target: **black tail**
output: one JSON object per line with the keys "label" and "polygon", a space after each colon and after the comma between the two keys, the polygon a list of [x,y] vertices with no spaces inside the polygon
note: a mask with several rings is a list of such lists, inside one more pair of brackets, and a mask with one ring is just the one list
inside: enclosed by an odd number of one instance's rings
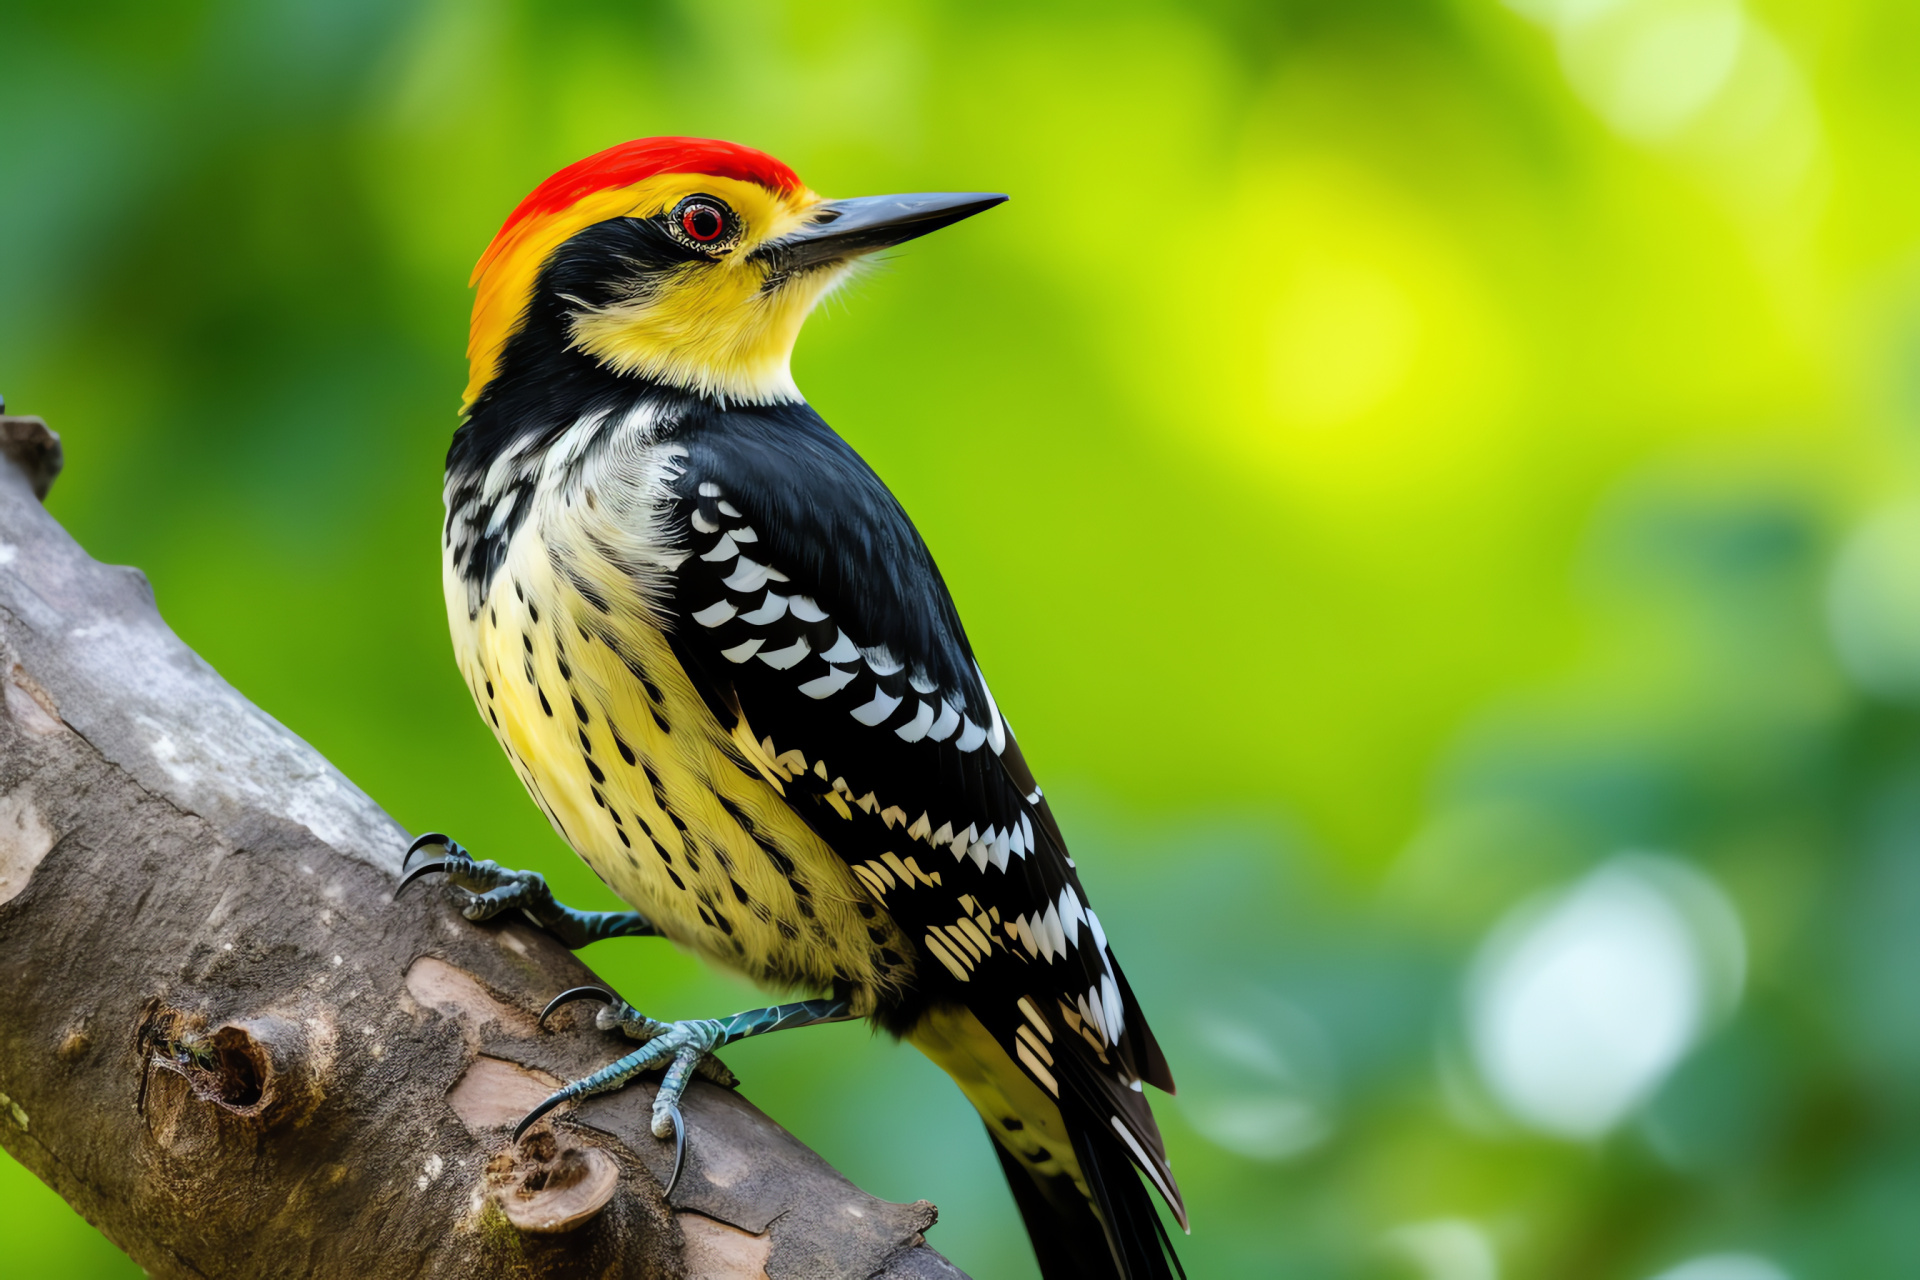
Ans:
{"label": "black tail", "polygon": [[1154,1202],[1118,1138],[1074,1125],[1073,1146],[1093,1200],[1091,1204],[1067,1174],[1042,1177],[996,1140],[993,1144],[1025,1224],[1044,1280],[1175,1280],[1186,1280]]}

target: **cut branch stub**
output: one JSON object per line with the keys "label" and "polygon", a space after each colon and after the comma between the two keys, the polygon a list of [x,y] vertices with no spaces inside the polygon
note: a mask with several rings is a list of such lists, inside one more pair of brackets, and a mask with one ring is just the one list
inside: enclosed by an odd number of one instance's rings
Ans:
{"label": "cut branch stub", "polygon": [[28,480],[37,499],[44,502],[64,464],[64,454],[60,439],[41,418],[0,413],[0,455],[13,462]]}
{"label": "cut branch stub", "polygon": [[599,1148],[564,1145],[551,1133],[534,1133],[523,1143],[517,1155],[504,1153],[489,1166],[489,1173],[498,1177],[493,1196],[510,1222],[522,1231],[537,1234],[558,1234],[571,1231],[598,1216],[611,1200],[619,1184],[620,1172],[614,1160]]}

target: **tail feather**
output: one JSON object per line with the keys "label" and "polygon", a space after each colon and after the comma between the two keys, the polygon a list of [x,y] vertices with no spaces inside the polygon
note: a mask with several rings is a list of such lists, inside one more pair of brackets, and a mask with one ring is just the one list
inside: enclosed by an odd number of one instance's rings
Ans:
{"label": "tail feather", "polygon": [[1038,1172],[996,1139],[993,1144],[1028,1233],[1044,1280],[1175,1280],[1186,1280],[1157,1208],[1128,1152],[1115,1137],[1093,1126],[1070,1125],[1076,1159],[1088,1192],[1084,1196],[1069,1174]]}
{"label": "tail feather", "polygon": [[1105,1231],[1116,1274],[1124,1280],[1174,1280],[1176,1273],[1184,1280],[1184,1275],[1158,1214],[1158,1210],[1130,1154],[1112,1132],[1069,1122],[1074,1147],[1085,1182]]}
{"label": "tail feather", "polygon": [[1073,1048],[1080,1041],[1059,1037],[1054,1046],[1063,1053],[1049,1057],[1067,1087],[1056,1096],[1042,1090],[969,1011],[935,1009],[911,1033],[910,1040],[954,1079],[983,1118],[1030,1236],[1045,1280],[1171,1280],[1182,1272],[1143,1174],[1166,1192],[1169,1204],[1184,1223],[1184,1211],[1144,1097],[1087,1068]]}
{"label": "tail feather", "polygon": [[1114,1274],[1109,1259],[1109,1250],[1101,1223],[1068,1175],[1058,1174],[1049,1180],[1038,1176],[1016,1155],[996,1140],[992,1144],[1023,1220],[1044,1280],[1111,1280]]}

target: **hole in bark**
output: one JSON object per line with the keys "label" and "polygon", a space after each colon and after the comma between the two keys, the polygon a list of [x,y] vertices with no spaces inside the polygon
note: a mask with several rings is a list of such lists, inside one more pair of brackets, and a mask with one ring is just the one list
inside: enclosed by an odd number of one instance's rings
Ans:
{"label": "hole in bark", "polygon": [[268,1049],[245,1028],[228,1025],[204,1039],[175,1047],[176,1061],[169,1066],[187,1078],[195,1096],[234,1112],[249,1115],[261,1114],[267,1101],[274,1073]]}
{"label": "hole in bark", "polygon": [[[324,1095],[310,1068],[302,1025],[281,1017],[265,1015],[222,1026],[208,1034],[203,1014],[170,1008],[157,997],[147,1001],[135,1038],[139,1079],[136,1107],[145,1115],[150,1080],[156,1072],[178,1076],[187,1083],[190,1097],[228,1114],[270,1129],[304,1116]],[[307,1027],[323,1027],[319,1020],[309,1019]]]}
{"label": "hole in bark", "polygon": [[236,1109],[251,1108],[259,1103],[263,1095],[266,1070],[264,1055],[246,1034],[230,1027],[214,1036],[215,1060],[209,1083],[221,1102]]}

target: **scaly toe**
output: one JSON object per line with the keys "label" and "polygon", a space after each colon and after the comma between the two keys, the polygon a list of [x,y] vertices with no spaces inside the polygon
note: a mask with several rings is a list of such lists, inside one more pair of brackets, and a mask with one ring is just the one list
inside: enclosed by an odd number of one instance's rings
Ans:
{"label": "scaly toe", "polygon": [[[653,1019],[619,999],[615,1000],[596,1012],[595,1025],[601,1031],[618,1031],[631,1039],[647,1044],[670,1033],[677,1024],[667,1023]],[[671,1052],[670,1046],[662,1045],[662,1051]]]}

